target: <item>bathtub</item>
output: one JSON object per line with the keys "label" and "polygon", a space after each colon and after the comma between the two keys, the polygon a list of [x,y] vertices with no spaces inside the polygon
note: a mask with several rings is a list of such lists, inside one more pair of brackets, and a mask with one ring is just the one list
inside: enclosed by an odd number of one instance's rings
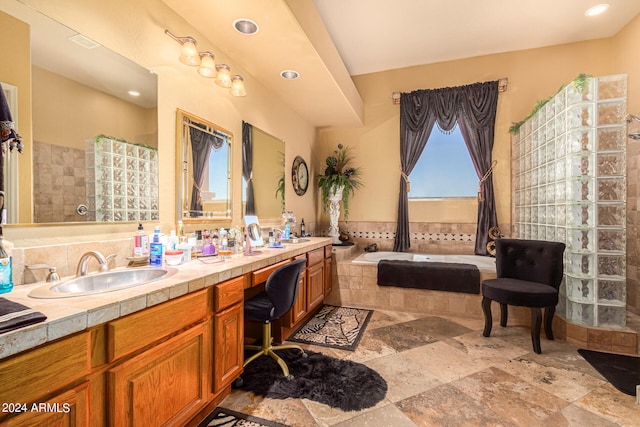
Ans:
{"label": "bathtub", "polygon": [[366,252],[360,255],[356,258],[352,260],[352,264],[369,265],[377,265],[378,261],[383,260],[408,260],[420,262],[432,262],[459,263],[476,265],[480,271],[490,271],[495,273],[495,258],[491,257],[474,255],[435,255],[400,252],[393,252],[382,251],[378,252]]}

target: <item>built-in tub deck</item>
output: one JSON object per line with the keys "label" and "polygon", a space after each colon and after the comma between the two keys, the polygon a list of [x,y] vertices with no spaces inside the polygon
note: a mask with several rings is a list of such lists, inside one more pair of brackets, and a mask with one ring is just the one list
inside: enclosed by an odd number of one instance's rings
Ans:
{"label": "built-in tub deck", "polygon": [[382,252],[366,252],[361,254],[351,261],[353,264],[366,265],[376,265],[381,260],[406,260],[420,262],[435,262],[450,263],[469,264],[477,266],[479,270],[495,273],[495,258],[486,256],[470,255],[447,255],[421,254],[413,253],[380,251]]}
{"label": "built-in tub deck", "polygon": [[474,318],[482,319],[481,298],[480,294],[474,294],[377,285],[377,264],[381,259],[400,260],[414,260],[418,262],[441,262],[476,265],[480,272],[480,281],[496,277],[495,258],[482,256],[446,254],[440,255],[388,252],[363,252],[358,251],[349,256],[336,257],[336,271],[332,293],[325,300],[327,304],[392,310]]}

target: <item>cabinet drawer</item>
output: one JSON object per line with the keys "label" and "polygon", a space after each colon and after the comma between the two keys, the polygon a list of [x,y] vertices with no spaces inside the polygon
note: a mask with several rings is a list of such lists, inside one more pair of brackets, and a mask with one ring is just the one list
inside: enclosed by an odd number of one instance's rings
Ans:
{"label": "cabinet drawer", "polygon": [[252,286],[255,286],[266,281],[273,271],[282,266],[287,264],[292,260],[285,260],[267,267],[257,270],[251,273],[252,281]]}
{"label": "cabinet drawer", "polygon": [[242,276],[218,284],[214,286],[214,311],[218,312],[230,306],[243,301],[244,293],[244,278]]}
{"label": "cabinet drawer", "polygon": [[107,357],[110,362],[125,355],[142,348],[172,333],[180,330],[205,318],[208,314],[207,301],[207,290],[202,290],[182,297],[108,323]]}
{"label": "cabinet drawer", "polygon": [[324,255],[324,248],[318,248],[318,249],[311,251],[307,253],[307,257],[308,261],[307,266],[308,267],[315,265],[321,262],[323,262],[325,256]]}
{"label": "cabinet drawer", "polygon": [[40,347],[1,362],[0,369],[2,376],[2,385],[0,389],[0,402],[17,402],[30,403],[47,393],[62,388],[88,374],[89,370],[89,333],[83,332]]}

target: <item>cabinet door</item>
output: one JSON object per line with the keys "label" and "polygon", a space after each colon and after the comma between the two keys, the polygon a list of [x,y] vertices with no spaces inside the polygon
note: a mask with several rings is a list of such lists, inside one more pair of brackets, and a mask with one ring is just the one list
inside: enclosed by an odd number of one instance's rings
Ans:
{"label": "cabinet door", "polygon": [[293,307],[291,311],[291,319],[289,326],[293,326],[301,319],[307,314],[307,283],[305,271],[303,271],[300,277],[300,282],[297,297]]}
{"label": "cabinet door", "polygon": [[243,365],[243,343],[244,339],[243,308],[243,304],[238,304],[226,310],[215,315],[214,320],[214,372],[213,389],[215,394],[230,384],[242,373]]}
{"label": "cabinet door", "polygon": [[75,426],[79,427],[84,426],[89,426],[89,416],[88,381],[79,386],[62,393],[47,401],[47,402],[28,404],[25,412],[0,424],[0,426],[7,427],[28,427],[41,426],[54,427]]}
{"label": "cabinet door", "polygon": [[324,296],[326,297],[331,293],[332,289],[332,258],[325,258],[324,263]]}
{"label": "cabinet door", "polygon": [[308,311],[311,311],[322,303],[324,296],[324,263],[320,263],[312,266],[307,269],[308,291]]}
{"label": "cabinet door", "polygon": [[209,396],[211,372],[211,355],[210,322],[203,322],[119,365],[108,371],[108,392],[111,404],[109,405],[110,426],[139,426],[182,425],[199,411],[206,403]]}

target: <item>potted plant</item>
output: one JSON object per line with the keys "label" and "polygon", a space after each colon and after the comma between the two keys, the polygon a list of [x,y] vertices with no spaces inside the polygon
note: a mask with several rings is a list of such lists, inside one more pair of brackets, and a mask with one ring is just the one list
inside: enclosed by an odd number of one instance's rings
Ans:
{"label": "potted plant", "polygon": [[338,236],[339,236],[338,224],[339,212],[339,202],[342,201],[344,208],[344,217],[347,221],[349,212],[349,198],[354,192],[358,188],[362,186],[361,175],[361,168],[352,166],[353,158],[348,147],[339,144],[338,149],[326,158],[326,167],[323,174],[317,176],[318,185],[322,193],[322,199],[323,211],[325,214],[329,208],[330,218],[330,223],[329,236],[334,238],[334,243],[339,244]]}

